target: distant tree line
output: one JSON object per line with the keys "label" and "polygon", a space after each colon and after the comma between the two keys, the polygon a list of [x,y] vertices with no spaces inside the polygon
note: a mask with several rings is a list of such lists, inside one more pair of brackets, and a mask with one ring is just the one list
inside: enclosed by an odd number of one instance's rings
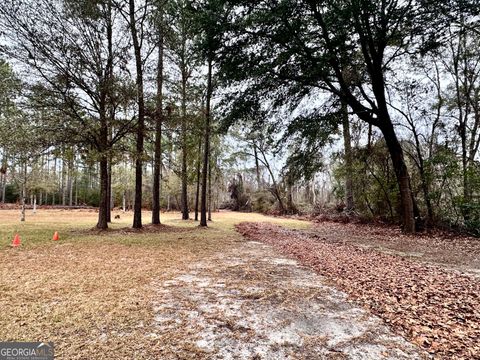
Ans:
{"label": "distant tree line", "polygon": [[480,225],[480,178],[478,154],[480,143],[480,43],[479,5],[477,1],[385,0],[303,1],[191,0],[46,0],[39,2],[6,0],[0,8],[1,43],[0,166],[1,201],[21,199],[53,204],[89,204],[99,206],[98,228],[107,228],[112,206],[134,207],[134,228],[142,227],[141,207],[152,208],[152,224],[160,224],[160,208],[178,208],[188,220],[192,207],[201,225],[206,227],[212,208],[227,207],[237,210],[294,213],[331,205],[344,212],[401,223],[405,233],[432,226],[458,227],[475,233]]}
{"label": "distant tree line", "polygon": [[[187,184],[188,180],[187,166],[198,161],[189,143],[201,144],[204,153],[201,174],[211,173],[209,151],[212,83],[211,76],[200,70],[205,63],[208,67],[208,30],[199,30],[200,15],[193,14],[190,2],[153,0],[120,2],[115,0],[97,1],[46,0],[38,3],[29,1],[5,1],[0,10],[0,26],[5,30],[2,34],[2,54],[19,67],[21,75],[21,92],[14,94],[16,85],[11,84],[5,91],[5,97],[12,100],[12,105],[2,103],[2,108],[8,108],[9,113],[2,113],[2,186],[6,194],[8,178],[11,185],[20,181],[20,200],[24,203],[28,193],[33,194],[39,203],[76,203],[84,201],[99,206],[98,228],[107,228],[112,206],[118,198],[117,189],[134,204],[134,228],[142,227],[142,207],[146,203],[143,195],[145,170],[151,166],[153,170],[148,201],[152,208],[152,224],[160,224],[160,193],[162,168],[164,181],[181,181],[181,206],[184,218],[188,218]],[[202,221],[207,211],[207,177],[201,176],[200,181]],[[2,77],[14,76],[8,64],[2,62]],[[180,169],[174,158],[179,154],[182,159]],[[133,165],[135,172],[133,180],[128,169]],[[200,224],[206,226],[206,220]]]}

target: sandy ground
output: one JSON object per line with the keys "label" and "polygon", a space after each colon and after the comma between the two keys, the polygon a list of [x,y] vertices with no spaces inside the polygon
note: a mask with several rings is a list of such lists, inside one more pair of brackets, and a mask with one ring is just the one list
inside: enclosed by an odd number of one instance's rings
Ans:
{"label": "sandy ground", "polygon": [[[347,301],[345,294],[327,286],[323,278],[283,257],[271,247],[246,240],[234,229],[234,225],[243,221],[270,222],[297,229],[307,229],[311,224],[302,221],[267,217],[262,215],[225,212],[213,214],[214,220],[207,229],[199,229],[194,221],[182,221],[177,213],[161,214],[165,228],[138,233],[120,230],[131,225],[132,213],[122,214],[111,226],[116,230],[101,234],[89,231],[95,224],[97,213],[86,210],[41,210],[36,215],[28,214],[26,223],[19,223],[17,210],[1,210],[0,218],[0,341],[54,341],[57,359],[378,359],[414,359],[422,357],[420,350],[389,331],[379,319]],[[22,236],[22,246],[13,250],[9,245],[15,232]],[[51,241],[54,230],[60,232],[60,242]],[[145,223],[151,214],[144,212]]]}
{"label": "sandy ground", "polygon": [[324,279],[305,267],[299,266],[295,261],[282,257],[269,246],[253,241],[240,241],[229,247],[228,251],[214,253],[209,257],[189,265],[185,271],[166,281],[156,281],[152,283],[156,293],[154,309],[156,328],[149,336],[159,338],[174,336],[178,340],[162,348],[165,359],[188,358],[192,351],[200,358],[211,359],[414,359],[426,357],[418,349],[398,336],[393,335],[383,324],[381,320],[347,301],[345,294],[325,284]]}

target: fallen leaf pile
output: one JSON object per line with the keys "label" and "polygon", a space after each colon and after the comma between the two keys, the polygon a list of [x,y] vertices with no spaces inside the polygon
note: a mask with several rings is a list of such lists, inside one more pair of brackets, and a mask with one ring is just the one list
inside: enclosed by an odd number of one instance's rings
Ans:
{"label": "fallen leaf pile", "polygon": [[394,329],[438,358],[453,359],[480,359],[480,282],[477,278],[431,265],[424,264],[399,257],[345,243],[328,241],[310,232],[290,230],[279,226],[265,223],[240,223],[236,229],[243,235],[252,240],[259,241],[272,245],[283,253],[298,259],[301,263],[312,267],[318,272],[335,283],[355,301],[360,303],[382,318]]}
{"label": "fallen leaf pile", "polygon": [[463,269],[480,269],[480,239],[471,236],[445,231],[436,230],[412,235],[402,233],[400,227],[374,224],[341,223],[328,221],[313,222],[314,235],[321,236],[330,241],[346,242],[375,248],[379,250],[389,250],[401,255],[409,255],[420,260],[448,265],[459,266]]}

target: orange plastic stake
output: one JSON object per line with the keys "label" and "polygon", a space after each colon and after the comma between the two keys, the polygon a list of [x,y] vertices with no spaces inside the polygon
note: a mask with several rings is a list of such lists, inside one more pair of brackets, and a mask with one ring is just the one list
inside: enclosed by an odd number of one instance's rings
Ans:
{"label": "orange plastic stake", "polygon": [[17,247],[21,245],[21,239],[19,235],[17,234],[16,234],[12,242],[12,247]]}

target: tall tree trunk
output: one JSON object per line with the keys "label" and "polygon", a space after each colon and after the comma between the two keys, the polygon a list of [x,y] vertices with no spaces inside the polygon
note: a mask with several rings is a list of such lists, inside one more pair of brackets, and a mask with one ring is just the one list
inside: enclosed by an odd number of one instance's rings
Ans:
{"label": "tall tree trunk", "polygon": [[1,199],[0,203],[4,203],[5,201],[5,197],[3,193],[3,190],[5,186],[5,177],[4,170],[2,167],[0,170],[0,184],[1,192],[0,197],[1,195]]}
{"label": "tall tree trunk", "polygon": [[104,204],[106,207],[105,211],[107,223],[111,223],[111,213],[112,207],[111,203],[112,193],[112,166],[113,156],[111,147],[113,127],[115,115],[115,108],[113,102],[113,60],[114,56],[113,51],[113,31],[112,8],[112,0],[107,0],[107,13],[106,24],[107,46],[107,50],[108,54],[105,72],[103,94],[106,102],[105,106],[105,110],[108,111],[108,118],[105,117],[107,125],[106,124],[107,138],[110,151],[107,158],[108,163],[107,170],[107,187],[105,195],[106,199]]}
{"label": "tall tree trunk", "polygon": [[21,212],[20,221],[23,222],[25,221],[26,205],[25,197],[25,193],[24,189],[22,189],[22,193],[21,208]]}
{"label": "tall tree trunk", "polygon": [[182,156],[181,160],[182,164],[181,169],[181,196],[182,218],[184,220],[188,220],[189,218],[188,197],[187,180],[187,137],[186,114],[186,77],[184,76],[182,80],[182,120],[181,124],[182,138]]}
{"label": "tall tree trunk", "polygon": [[181,185],[181,197],[182,219],[184,220],[189,220],[189,214],[188,199],[187,168],[186,141],[182,140],[182,162]]}
{"label": "tall tree trunk", "polygon": [[[394,168],[401,199],[400,208],[403,230],[406,233],[414,233],[421,220],[418,208],[412,192],[409,173],[404,158],[403,150],[395,132],[393,123],[389,114],[385,91],[386,87],[382,67],[378,65],[378,68],[371,70],[372,88],[377,104],[377,116],[375,117],[359,108],[359,103],[350,99],[354,96],[344,98],[345,101],[351,100],[347,103],[356,113],[359,118],[365,121],[369,124],[374,124],[380,129],[384,137],[392,162]],[[369,142],[371,139],[370,126],[369,128]],[[342,89],[348,93],[349,89]]]}
{"label": "tall tree trunk", "polygon": [[8,154],[4,149],[3,157],[1,165],[2,183],[1,196],[2,194],[2,203],[6,203],[6,192],[7,178],[8,158]]}
{"label": "tall tree trunk", "polygon": [[212,211],[212,188],[211,179],[212,173],[211,175],[212,169],[212,164],[211,160],[209,160],[208,175],[208,221],[212,221],[211,213]]}
{"label": "tall tree trunk", "polygon": [[102,154],[100,160],[100,196],[99,213],[97,225],[96,227],[100,229],[108,229],[108,195],[107,197],[108,189],[108,158],[106,154]]}
{"label": "tall tree trunk", "polygon": [[111,219],[111,213],[113,210],[115,205],[114,190],[113,192],[112,181],[112,173],[110,169],[110,174],[109,195],[109,203],[110,221]]}
{"label": "tall tree trunk", "polygon": [[136,147],[135,174],[135,196],[134,211],[133,228],[142,228],[142,190],[143,168],[144,132],[145,134],[145,111],[144,96],[143,73],[143,69],[140,44],[137,32],[135,14],[135,0],[129,0],[130,27],[132,38],[135,57],[136,71],[136,81],[138,110],[138,117]]}
{"label": "tall tree trunk", "polygon": [[66,168],[65,163],[66,165],[65,158],[65,152],[63,149],[62,154],[62,163],[61,182],[61,186],[62,202],[62,206],[65,206],[66,204],[66,195],[67,189],[66,185],[67,185],[65,180],[66,174]]}
{"label": "tall tree trunk", "polygon": [[2,203],[5,203],[6,199],[6,185],[7,181],[6,178],[6,174],[3,174],[2,191],[1,189],[2,199]]}
{"label": "tall tree trunk", "polygon": [[99,145],[100,158],[99,162],[100,184],[100,193],[99,210],[98,221],[96,227],[103,230],[108,228],[108,214],[109,210],[108,203],[108,156],[107,152],[109,132],[108,129],[108,125],[106,105],[106,96],[104,93],[101,99],[99,108],[100,122]]}
{"label": "tall tree trunk", "polygon": [[393,125],[390,121],[385,121],[380,128],[384,136],[391,157],[397,180],[400,192],[401,204],[401,214],[404,232],[409,233],[414,233],[416,230],[416,210],[416,206],[411,189],[410,178],[407,167],[405,163],[403,150],[394,130]]}
{"label": "tall tree trunk", "polygon": [[203,141],[199,140],[198,153],[197,165],[196,170],[196,185],[195,206],[195,221],[198,221],[199,207],[200,188],[200,184],[201,168],[200,170],[201,162],[201,155],[202,145],[201,147],[202,142]]}
{"label": "tall tree trunk", "polygon": [[416,151],[418,159],[418,163],[417,164],[419,171],[421,182],[422,191],[425,203],[427,210],[427,217],[426,221],[428,226],[433,225],[434,217],[434,213],[430,197],[429,188],[429,182],[427,178],[427,175],[425,167],[425,163],[424,158],[422,152],[422,147],[420,141],[419,136],[415,127],[413,121],[411,121],[412,128],[412,132],[414,137]]}
{"label": "tall tree trunk", "polygon": [[107,199],[106,203],[107,209],[106,208],[107,218],[107,222],[111,224],[111,211],[112,211],[111,207],[111,203],[112,175],[112,157],[108,155],[108,161],[107,190]]}
{"label": "tall tree trunk", "polygon": [[[74,159],[72,158],[70,158],[68,164],[68,180],[67,182],[68,186],[68,190],[69,194],[68,195],[69,199],[68,203],[70,207],[71,206],[73,205],[73,185]],[[74,156],[74,154],[71,155]]]}
{"label": "tall tree trunk", "polygon": [[210,133],[211,111],[211,99],[213,91],[212,76],[212,60],[211,55],[208,60],[207,87],[206,101],[205,124],[205,130],[204,153],[203,164],[202,181],[201,204],[201,215],[200,226],[207,227],[207,180],[209,164],[210,148]]}
{"label": "tall tree trunk", "polygon": [[75,193],[75,206],[78,206],[78,183],[77,176],[76,174],[74,179]]}
{"label": "tall tree trunk", "polygon": [[[453,59],[453,73],[455,80],[456,104],[459,116],[458,131],[461,141],[462,163],[463,197],[463,204],[468,204],[472,202],[472,195],[470,182],[467,133],[468,121],[470,114],[470,102],[465,100],[469,98],[469,82],[467,76],[467,71],[468,67],[467,63],[468,59],[465,55],[466,47],[467,49],[463,15],[461,21],[462,29],[458,33],[459,37]],[[462,206],[461,210],[465,221],[469,220],[471,216],[471,212],[469,206]]]}
{"label": "tall tree trunk", "polygon": [[4,172],[2,175],[2,188],[1,192],[2,196],[2,203],[5,203],[6,189],[6,175]]}
{"label": "tall tree trunk", "polygon": [[288,177],[287,182],[287,203],[288,213],[293,214],[297,212],[297,210],[293,200],[293,192],[292,188],[293,186],[292,182]]}
{"label": "tall tree trunk", "polygon": [[257,187],[258,191],[260,189],[262,184],[261,183],[260,171],[258,154],[257,149],[256,143],[254,142],[253,141],[253,146],[255,162],[256,172]]}
{"label": "tall tree trunk", "polygon": [[434,212],[430,198],[429,187],[425,170],[424,165],[425,164],[421,164],[419,171],[420,173],[422,188],[423,195],[425,203],[427,210],[427,225],[429,226],[433,225],[434,219]]}
{"label": "tall tree trunk", "polygon": [[26,200],[26,191],[27,171],[27,167],[26,163],[25,163],[22,170],[23,181],[22,184],[22,188],[21,211],[21,216],[20,221],[24,222],[25,220]]}
{"label": "tall tree trunk", "polygon": [[[53,173],[54,182],[56,182],[57,164],[57,158],[58,157],[54,156],[54,160]],[[52,194],[52,205],[55,205],[55,196],[56,190],[54,190]]]}
{"label": "tall tree trunk", "polygon": [[311,192],[312,198],[311,196],[312,201],[312,205],[314,205],[314,207],[317,203],[316,193],[315,178],[315,174],[311,182],[310,183]]}
{"label": "tall tree trunk", "polygon": [[73,206],[73,180],[70,176],[69,187],[69,206]]}
{"label": "tall tree trunk", "polygon": [[[471,194],[469,174],[469,165],[467,151],[466,119],[466,115],[464,120],[460,121],[459,128],[459,132],[461,140],[462,162],[462,169],[463,191],[463,203],[467,204],[471,203]],[[469,220],[471,215],[468,207],[463,207],[462,211],[463,213],[464,220]]]}
{"label": "tall tree trunk", "polygon": [[349,123],[347,104],[342,101],[341,110],[342,122],[345,156],[344,154],[345,168],[345,185],[346,207],[345,209],[348,213],[354,210],[353,182],[353,162],[351,142],[350,127],[350,121]]}
{"label": "tall tree trunk", "polygon": [[282,199],[277,182],[276,181],[274,174],[269,164],[264,151],[261,147],[257,147],[260,152],[263,158],[263,163],[267,170],[270,176],[272,181],[273,187],[271,190],[271,192],[277,200],[279,205],[279,210],[281,214],[285,214],[285,206]]}
{"label": "tall tree trunk", "polygon": [[161,183],[161,169],[162,165],[161,158],[162,151],[161,146],[163,112],[163,55],[164,49],[163,26],[163,10],[161,0],[157,10],[159,13],[158,36],[158,51],[157,74],[156,83],[157,87],[156,104],[156,111],[155,115],[156,119],[155,126],[155,139],[154,162],[152,210],[152,224],[157,225],[161,223],[160,216],[160,205]]}

